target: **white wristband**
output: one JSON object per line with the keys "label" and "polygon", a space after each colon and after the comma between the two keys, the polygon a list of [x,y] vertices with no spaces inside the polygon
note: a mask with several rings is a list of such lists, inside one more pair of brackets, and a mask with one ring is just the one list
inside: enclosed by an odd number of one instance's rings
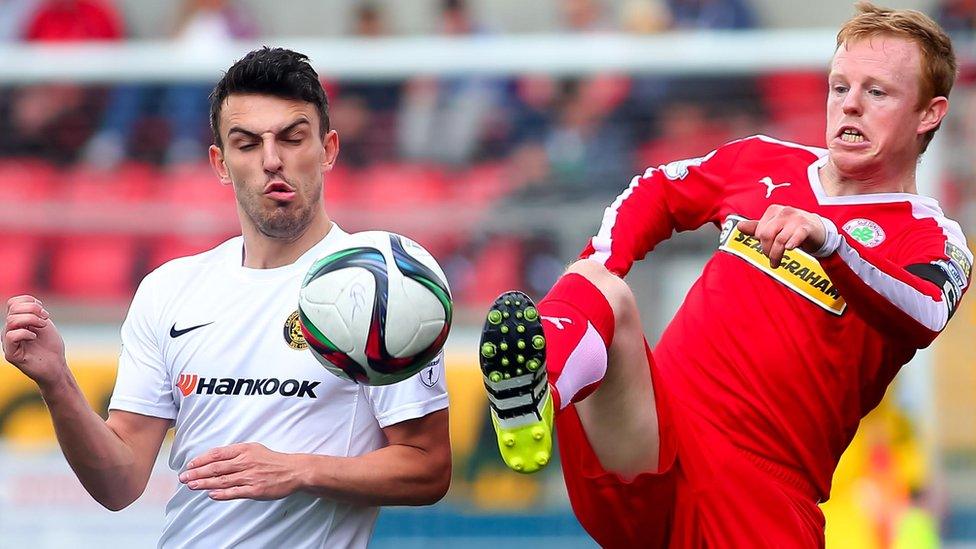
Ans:
{"label": "white wristband", "polygon": [[823,258],[828,256],[835,252],[840,246],[842,239],[834,223],[830,220],[823,216],[819,216],[825,232],[825,237],[823,245],[816,251],[810,254],[818,258]]}

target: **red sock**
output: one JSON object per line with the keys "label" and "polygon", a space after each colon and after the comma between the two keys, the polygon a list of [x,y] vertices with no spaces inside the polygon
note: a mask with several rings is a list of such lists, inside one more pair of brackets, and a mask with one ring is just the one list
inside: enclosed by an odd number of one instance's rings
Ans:
{"label": "red sock", "polygon": [[546,366],[550,384],[553,389],[556,411],[560,410],[569,403],[581,400],[597,389],[606,372],[608,350],[613,338],[615,321],[612,309],[605,297],[589,280],[579,274],[572,273],[562,276],[538,306],[547,343],[546,354]]}

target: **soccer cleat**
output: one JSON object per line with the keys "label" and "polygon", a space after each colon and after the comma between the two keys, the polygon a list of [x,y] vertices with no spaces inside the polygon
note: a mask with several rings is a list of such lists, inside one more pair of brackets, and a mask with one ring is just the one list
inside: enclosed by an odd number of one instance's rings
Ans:
{"label": "soccer cleat", "polygon": [[491,417],[502,457],[508,467],[520,473],[533,473],[548,465],[552,455],[553,402],[545,366],[545,341],[539,312],[529,297],[519,291],[510,291],[497,298],[487,316],[480,343],[479,360],[488,397]]}

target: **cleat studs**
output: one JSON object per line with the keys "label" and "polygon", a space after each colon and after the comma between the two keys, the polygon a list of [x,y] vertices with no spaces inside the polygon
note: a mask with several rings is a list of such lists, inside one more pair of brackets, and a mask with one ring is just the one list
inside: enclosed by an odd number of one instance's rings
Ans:
{"label": "cleat studs", "polygon": [[523,355],[520,354],[516,356],[516,362],[519,364],[523,364],[525,361],[525,359]]}
{"label": "cleat studs", "polygon": [[540,365],[540,363],[537,359],[533,358],[527,361],[526,365],[529,370],[533,372],[539,369]]}
{"label": "cleat studs", "polygon": [[538,465],[542,466],[546,465],[549,461],[549,456],[544,452],[537,452],[535,458],[535,460]]}
{"label": "cleat studs", "polygon": [[510,313],[509,312],[505,312],[503,313],[502,314],[503,318],[508,318],[510,317]]}
{"label": "cleat studs", "polygon": [[520,324],[516,326],[516,331],[519,333],[523,333],[525,330],[525,326]]}
{"label": "cleat studs", "polygon": [[542,335],[537,335],[532,337],[532,345],[534,349],[540,350],[545,347],[545,339]]}
{"label": "cleat studs", "polygon": [[523,317],[523,313],[519,311],[518,310],[515,314],[516,318],[520,319]]}
{"label": "cleat studs", "polygon": [[503,443],[505,446],[510,448],[515,446],[516,442],[516,440],[514,436],[510,434],[508,434],[503,437]]}
{"label": "cleat studs", "polygon": [[542,440],[545,434],[545,430],[541,427],[537,427],[539,426],[533,428],[531,433],[534,440],[538,441]]}
{"label": "cleat studs", "polygon": [[519,369],[516,369],[516,375],[522,375],[524,373],[522,369],[521,368],[517,368]]}
{"label": "cleat studs", "polygon": [[507,306],[511,306],[511,300],[506,299],[504,302],[505,305]]}
{"label": "cleat studs", "polygon": [[494,371],[489,374],[489,380],[492,382],[496,383],[502,380],[502,375],[500,372]]}
{"label": "cleat studs", "polygon": [[524,470],[524,459],[517,457],[513,457],[510,462],[511,468],[517,471],[521,471]]}
{"label": "cleat studs", "polygon": [[531,321],[536,321],[539,317],[538,310],[533,307],[529,307],[525,309],[523,316],[526,320]]}
{"label": "cleat studs", "polygon": [[495,345],[489,342],[487,342],[481,345],[481,355],[486,358],[493,358],[496,354],[496,349]]}
{"label": "cleat studs", "polygon": [[499,324],[502,320],[503,316],[501,312],[496,309],[492,309],[488,314],[487,318],[489,323],[495,325]]}
{"label": "cleat studs", "polygon": [[510,379],[511,377],[512,376],[508,373],[505,373],[503,377],[505,378],[503,379]]}
{"label": "cleat studs", "polygon": [[502,351],[506,351],[508,350],[508,346],[507,342],[504,342],[504,341],[500,343],[499,347]]}
{"label": "cleat studs", "polygon": [[509,331],[509,327],[504,325],[500,327],[500,330],[502,334],[507,334]]}
{"label": "cleat studs", "polygon": [[507,357],[503,357],[501,360],[501,365],[504,366],[508,366],[510,363],[509,359]]}
{"label": "cleat studs", "polygon": [[526,346],[525,341],[520,339],[520,340],[517,341],[517,348],[520,349],[525,349]]}
{"label": "cleat studs", "polygon": [[514,304],[516,307],[521,306],[521,302],[520,300],[516,300],[515,299]]}

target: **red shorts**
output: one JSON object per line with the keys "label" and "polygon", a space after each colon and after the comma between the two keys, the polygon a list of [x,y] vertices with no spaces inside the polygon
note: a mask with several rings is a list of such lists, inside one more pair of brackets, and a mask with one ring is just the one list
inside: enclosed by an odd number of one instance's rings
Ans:
{"label": "red shorts", "polygon": [[660,472],[640,475],[628,482],[602,468],[587,439],[574,406],[570,405],[558,415],[556,422],[562,468],[571,504],[580,523],[601,546],[610,548],[659,547],[681,548],[708,547],[750,547],[807,548],[824,547],[824,517],[816,502],[816,494],[799,473],[732,446],[719,430],[704,421],[673,413],[655,370],[653,358],[648,350],[656,397],[661,440]]}

